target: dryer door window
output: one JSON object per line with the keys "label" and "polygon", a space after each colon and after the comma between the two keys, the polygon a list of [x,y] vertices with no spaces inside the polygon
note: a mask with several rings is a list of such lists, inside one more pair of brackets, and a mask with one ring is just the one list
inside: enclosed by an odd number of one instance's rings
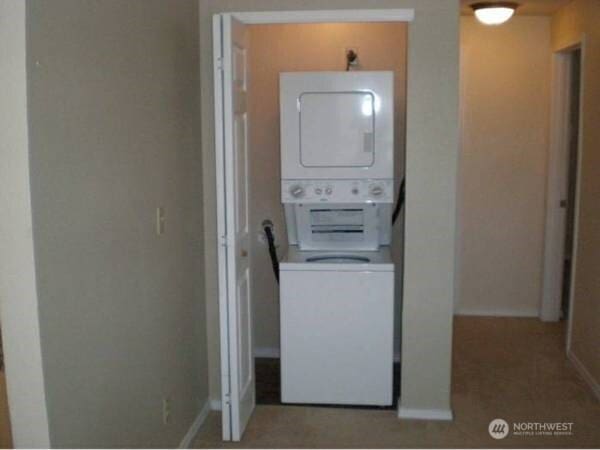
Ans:
{"label": "dryer door window", "polygon": [[303,93],[299,98],[300,132],[300,162],[305,167],[371,167],[374,163],[375,157],[374,153],[376,97],[370,92],[353,91],[355,92],[313,92]]}

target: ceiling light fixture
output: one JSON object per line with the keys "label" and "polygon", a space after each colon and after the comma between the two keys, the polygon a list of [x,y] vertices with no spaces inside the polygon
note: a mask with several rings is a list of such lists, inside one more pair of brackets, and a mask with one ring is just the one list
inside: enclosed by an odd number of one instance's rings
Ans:
{"label": "ceiling light fixture", "polygon": [[498,2],[483,2],[475,3],[470,5],[474,12],[477,19],[482,23],[486,25],[499,25],[508,21],[513,15],[518,6],[518,3],[500,1]]}

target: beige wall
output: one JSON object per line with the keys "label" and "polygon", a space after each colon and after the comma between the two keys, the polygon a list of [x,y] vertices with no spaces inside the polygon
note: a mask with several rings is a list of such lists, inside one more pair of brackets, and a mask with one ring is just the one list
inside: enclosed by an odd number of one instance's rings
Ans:
{"label": "beige wall", "polygon": [[550,17],[518,16],[500,27],[484,27],[473,17],[461,17],[461,84],[462,144],[459,185],[459,272],[456,310],[458,314],[537,316],[541,299],[545,209],[546,171],[548,147],[551,67]]}
{"label": "beige wall", "polygon": [[[198,99],[198,3],[194,0],[145,0],[111,1],[56,0],[27,2],[27,40],[31,186],[36,267],[44,374],[51,447],[177,447],[207,398],[207,378],[201,200],[202,195]],[[155,210],[160,204],[166,211],[165,235],[155,235]],[[162,397],[171,398],[171,424],[162,424]]]}
{"label": "beige wall", "polygon": [[[278,289],[273,276],[266,246],[257,239],[263,219],[270,218],[275,225],[280,255],[284,255],[287,243],[280,188],[279,95],[279,73],[289,71],[344,71],[346,62],[344,48],[353,46],[358,47],[360,56],[359,70],[393,70],[395,74],[395,114],[396,146],[395,150],[396,178],[402,179],[404,164],[406,82],[406,24],[304,24],[252,26],[249,34],[250,40],[249,77],[250,83],[248,103],[249,113],[250,182],[251,186],[250,204],[252,245],[251,246],[252,294],[254,309],[255,348],[260,352],[279,350],[279,314]],[[398,273],[402,272],[402,227],[399,221],[395,229],[393,247]],[[397,276],[397,294],[396,309],[399,313],[401,308],[401,276]],[[396,351],[399,351],[399,329],[397,328]],[[400,324],[400,315],[396,313],[398,328]]]}
{"label": "beige wall", "polygon": [[[459,9],[458,0],[382,0],[377,2],[377,8],[414,8],[417,17],[409,27],[407,110],[407,142],[406,155],[407,190],[403,308],[402,377],[402,405],[404,412],[418,414],[430,410],[448,412],[450,405],[450,384],[454,277],[455,197],[458,150],[458,55]],[[201,61],[202,93],[202,137],[205,203],[206,283],[211,399],[220,399],[220,380],[216,253],[216,214],[212,63],[212,15],[219,12],[232,11],[258,11],[348,8],[366,8],[366,4],[359,0],[289,0],[284,3],[276,0],[200,0]]]}
{"label": "beige wall", "polygon": [[574,295],[572,299],[572,330],[570,352],[585,368],[596,387],[596,393],[600,396],[600,277],[598,272],[600,253],[600,209],[597,202],[600,196],[600,100],[600,2],[596,0],[574,0],[554,16],[552,24],[552,44],[555,52],[580,43],[583,37],[585,42],[582,54],[582,79],[581,153],[579,183],[579,205],[575,264]]}

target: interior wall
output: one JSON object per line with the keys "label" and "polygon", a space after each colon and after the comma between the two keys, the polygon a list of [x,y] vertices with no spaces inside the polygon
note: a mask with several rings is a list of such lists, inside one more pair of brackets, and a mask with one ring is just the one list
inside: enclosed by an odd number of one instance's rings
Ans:
{"label": "interior wall", "polygon": [[595,388],[596,395],[600,397],[600,305],[600,277],[598,277],[598,266],[600,255],[600,210],[597,205],[600,194],[600,177],[598,173],[600,166],[600,86],[598,82],[600,71],[600,3],[596,0],[574,0],[553,16],[552,27],[552,46],[554,51],[559,51],[579,44],[584,41],[582,52],[582,87],[579,191],[574,266],[574,287],[571,303],[571,335],[569,349],[570,358],[574,359],[588,380]]}
{"label": "interior wall", "polygon": [[[257,355],[277,355],[279,350],[279,315],[278,288],[272,272],[267,246],[258,238],[263,220],[267,217],[273,221],[280,255],[286,255],[287,239],[281,196],[279,105],[279,73],[284,72],[313,71],[344,71],[346,66],[345,49],[351,47],[358,48],[360,64],[356,70],[391,70],[395,72],[395,177],[400,181],[404,172],[406,77],[406,25],[401,23],[310,24],[256,25],[250,27],[249,86],[248,104],[249,108],[250,190],[250,214],[252,243],[251,247],[252,295],[254,310],[255,347]],[[403,235],[400,220],[394,230],[393,255],[399,276],[396,277],[396,334],[395,351],[399,352],[399,333],[402,285],[401,286]]]}
{"label": "interior wall", "polygon": [[518,16],[498,27],[483,26],[473,17],[461,17],[461,98],[462,142],[459,184],[459,249],[458,290],[456,310],[458,314],[513,316],[538,316],[541,299],[545,216],[546,171],[548,148],[551,64],[550,17]]}
{"label": "interior wall", "polygon": [[[43,367],[52,447],[177,447],[207,399],[207,374],[203,269],[201,159],[199,149],[198,3],[194,0],[104,0],[27,1],[27,35],[31,186]],[[164,235],[156,235],[156,207],[163,206],[166,216]],[[163,398],[170,399],[170,424],[163,425]]]}
{"label": "interior wall", "polygon": [[[407,121],[406,158],[407,188],[402,328],[402,411],[405,416],[421,416],[433,410],[449,418],[454,277],[456,202],[456,178],[458,154],[458,89],[459,7],[458,0],[382,0],[377,2],[377,8],[414,8],[416,18],[408,27]],[[218,303],[215,171],[213,62],[210,56],[201,59],[202,133],[205,221],[206,259],[206,285],[211,399],[220,402],[219,320]],[[365,3],[359,0],[290,0],[283,3],[277,0],[200,0],[200,38],[202,55],[212,55],[212,14],[230,11],[316,10],[342,8],[365,9]]]}
{"label": "interior wall", "polygon": [[0,209],[3,213],[3,219],[0,224],[0,315],[8,396],[13,443],[16,448],[50,448],[41,352],[31,211],[31,201],[28,145],[25,4],[22,0],[0,0],[0,85],[2,89],[2,99],[0,103]]}

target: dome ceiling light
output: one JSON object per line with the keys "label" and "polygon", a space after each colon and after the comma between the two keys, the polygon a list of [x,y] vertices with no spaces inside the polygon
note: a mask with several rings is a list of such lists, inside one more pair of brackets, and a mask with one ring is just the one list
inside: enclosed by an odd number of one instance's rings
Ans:
{"label": "dome ceiling light", "polygon": [[479,2],[470,5],[473,10],[476,17],[480,22],[486,25],[499,25],[508,21],[514,14],[519,4],[514,2],[509,2],[499,1],[497,2]]}

